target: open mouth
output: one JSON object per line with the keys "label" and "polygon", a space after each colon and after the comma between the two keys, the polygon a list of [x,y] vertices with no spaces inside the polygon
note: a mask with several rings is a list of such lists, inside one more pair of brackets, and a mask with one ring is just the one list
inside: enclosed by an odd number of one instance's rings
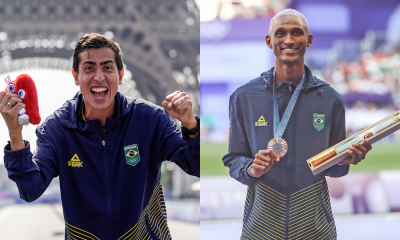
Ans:
{"label": "open mouth", "polygon": [[104,87],[92,87],[90,90],[90,91],[94,97],[95,98],[100,99],[106,96],[108,92],[108,88]]}

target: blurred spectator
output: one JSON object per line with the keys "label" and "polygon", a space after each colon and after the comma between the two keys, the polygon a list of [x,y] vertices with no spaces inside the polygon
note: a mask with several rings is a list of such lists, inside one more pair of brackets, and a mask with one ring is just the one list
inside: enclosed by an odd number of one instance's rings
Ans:
{"label": "blurred spectator", "polygon": [[289,0],[212,0],[204,1],[196,0],[197,5],[200,7],[201,14],[200,21],[211,21],[217,19],[225,20],[238,19],[251,19],[259,17],[272,17],[277,13],[285,8],[289,2]]}
{"label": "blurred spectator", "polygon": [[[388,49],[383,46],[377,52],[368,52],[362,53],[358,61],[338,61],[337,64],[327,66],[321,71],[323,79],[341,94],[343,95],[346,107],[346,119],[347,135],[349,136],[371,125],[400,109],[400,53],[399,49]],[[386,140],[400,140],[400,133],[396,133],[391,137]]]}

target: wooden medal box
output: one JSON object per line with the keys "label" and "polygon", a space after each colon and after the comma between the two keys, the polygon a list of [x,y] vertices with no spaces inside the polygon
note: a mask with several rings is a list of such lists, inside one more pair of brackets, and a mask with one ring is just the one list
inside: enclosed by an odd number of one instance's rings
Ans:
{"label": "wooden medal box", "polygon": [[[400,110],[396,112],[368,127],[349,137],[335,145],[324,151],[318,154],[307,160],[307,162],[313,174],[316,175],[334,165],[340,162],[351,155],[346,150],[327,160],[314,167],[311,162],[320,156],[326,154],[332,153],[332,149],[335,149],[342,144],[359,135],[367,131],[373,127],[388,119],[393,117],[398,114],[400,114]],[[392,133],[400,129],[400,121],[398,121],[386,128],[369,137],[365,138],[372,144],[377,142]],[[358,142],[361,144],[363,141]]]}

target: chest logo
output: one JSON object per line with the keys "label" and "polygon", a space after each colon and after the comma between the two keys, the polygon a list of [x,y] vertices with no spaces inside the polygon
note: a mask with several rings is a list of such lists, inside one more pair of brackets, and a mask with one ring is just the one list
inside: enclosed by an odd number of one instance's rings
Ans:
{"label": "chest logo", "polygon": [[325,114],[321,114],[315,113],[313,115],[313,124],[314,128],[318,131],[322,130],[324,128]]}
{"label": "chest logo", "polygon": [[76,154],[70,159],[72,160],[68,161],[68,166],[73,167],[83,167],[83,162],[81,161],[80,160],[77,154]]}
{"label": "chest logo", "polygon": [[126,163],[129,165],[134,166],[140,161],[140,157],[139,153],[138,146],[137,144],[131,144],[133,145],[126,146],[125,145],[124,150],[126,161]]}
{"label": "chest logo", "polygon": [[265,120],[262,114],[261,116],[258,120],[258,121],[255,122],[255,126],[268,126],[267,123],[269,122],[265,121]]}

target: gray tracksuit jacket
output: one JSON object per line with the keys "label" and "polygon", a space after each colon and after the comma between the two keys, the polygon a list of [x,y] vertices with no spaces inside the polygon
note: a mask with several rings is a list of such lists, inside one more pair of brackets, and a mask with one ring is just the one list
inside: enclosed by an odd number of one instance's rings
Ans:
{"label": "gray tracksuit jacket", "polygon": [[[314,176],[307,164],[306,160],[339,142],[345,139],[345,113],[342,96],[326,83],[313,76],[309,68],[305,66],[305,81],[285,131],[282,137],[287,141],[289,149],[286,155],[276,162],[268,172],[259,178],[253,178],[247,173],[247,169],[252,163],[257,152],[262,149],[266,149],[269,141],[273,138],[273,96],[272,91],[273,69],[265,72],[259,77],[238,88],[230,97],[230,125],[229,152],[223,158],[224,165],[229,167],[231,176],[242,183],[248,185],[248,191],[245,204],[242,234],[241,239],[336,239],[336,229],[331,210],[328,190],[325,176],[338,177],[346,175],[349,169],[349,165],[336,165],[319,174]],[[283,82],[276,86],[280,117],[282,117],[296,87],[293,83]]]}

